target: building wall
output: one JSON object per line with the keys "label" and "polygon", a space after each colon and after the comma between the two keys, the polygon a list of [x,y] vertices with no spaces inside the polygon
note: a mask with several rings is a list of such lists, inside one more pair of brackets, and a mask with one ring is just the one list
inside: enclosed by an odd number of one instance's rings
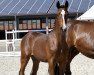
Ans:
{"label": "building wall", "polygon": [[[42,29],[46,29],[46,19],[44,18],[39,18],[35,19],[19,19],[18,23],[17,24],[17,30],[31,30],[35,29],[36,31],[36,29],[41,30]],[[4,21],[0,21],[0,34],[4,34],[1,36],[0,35],[0,39],[5,39],[5,30],[11,31],[11,30],[15,29],[15,21],[13,20],[9,21],[11,20],[7,21],[6,20]],[[48,19],[48,26],[50,29],[53,28],[54,23],[55,19],[51,18],[53,19],[49,18],[51,19]],[[22,34],[18,33],[18,38],[24,37],[23,36],[27,33],[20,33]],[[9,33],[8,38],[11,38],[11,34],[10,35]]]}

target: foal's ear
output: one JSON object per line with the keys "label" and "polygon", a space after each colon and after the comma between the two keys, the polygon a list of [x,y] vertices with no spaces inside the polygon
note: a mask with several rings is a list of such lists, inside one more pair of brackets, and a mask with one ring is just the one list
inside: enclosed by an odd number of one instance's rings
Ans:
{"label": "foal's ear", "polygon": [[59,10],[60,6],[60,2],[58,1],[56,5],[56,6]]}
{"label": "foal's ear", "polygon": [[69,4],[67,0],[66,0],[65,4],[65,8],[68,9]]}

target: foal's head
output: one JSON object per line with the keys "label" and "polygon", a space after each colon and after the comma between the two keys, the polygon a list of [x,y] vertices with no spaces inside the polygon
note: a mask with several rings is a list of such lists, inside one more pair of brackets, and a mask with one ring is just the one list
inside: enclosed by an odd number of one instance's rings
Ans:
{"label": "foal's head", "polygon": [[66,16],[68,12],[67,13],[68,5],[68,1],[66,1],[64,5],[60,5],[60,4],[59,0],[56,5],[57,9],[58,9],[57,14],[57,16],[56,21],[57,19],[56,24],[61,25],[59,26],[63,28],[63,30],[66,29],[66,24],[65,26],[66,21],[65,23],[66,19]]}

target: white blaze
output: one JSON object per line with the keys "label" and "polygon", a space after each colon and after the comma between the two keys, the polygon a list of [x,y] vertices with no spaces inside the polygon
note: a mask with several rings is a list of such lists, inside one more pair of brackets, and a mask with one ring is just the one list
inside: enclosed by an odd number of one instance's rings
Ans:
{"label": "white blaze", "polygon": [[65,16],[65,11],[63,9],[61,13],[62,14],[63,22],[63,30],[66,29],[65,21],[64,14]]}

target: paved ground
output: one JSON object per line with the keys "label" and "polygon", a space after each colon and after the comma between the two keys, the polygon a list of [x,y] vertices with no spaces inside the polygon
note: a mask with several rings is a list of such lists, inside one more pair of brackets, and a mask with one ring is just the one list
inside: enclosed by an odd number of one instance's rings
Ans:
{"label": "paved ground", "polygon": [[[94,60],[92,59],[90,59],[80,54],[79,55],[75,57],[71,64],[72,75],[94,75]],[[18,75],[18,73],[20,66],[20,57],[0,57],[0,75]],[[48,75],[48,69],[47,71],[48,67],[48,64],[46,63],[41,62],[40,65],[38,73],[38,75]],[[32,67],[32,60],[30,60],[28,64],[25,73],[26,71],[26,75],[29,75],[30,72]]]}
{"label": "paved ground", "polygon": [[[20,66],[20,57],[0,57],[0,75],[18,75],[18,73]],[[47,75],[48,74],[47,70],[48,66],[47,63],[42,63],[41,61],[39,71],[38,70],[38,75]],[[26,71],[26,75],[29,75],[30,72],[32,67],[32,61],[30,60],[27,66]]]}
{"label": "paved ground", "polygon": [[[80,54],[76,56],[71,63],[71,65],[72,75],[94,75],[94,59],[91,59],[86,57],[81,54]],[[2,56],[4,57],[0,56],[0,75],[18,75],[18,73],[20,66],[20,57],[19,56],[17,57],[10,57]],[[48,64],[46,63],[41,62],[40,65],[39,70],[37,75],[49,75],[48,72]],[[27,67],[25,73],[27,74],[25,75],[29,75],[30,72],[32,67],[32,60],[30,60]],[[4,51],[5,49],[5,43],[3,44],[4,43],[0,43],[0,51]]]}

